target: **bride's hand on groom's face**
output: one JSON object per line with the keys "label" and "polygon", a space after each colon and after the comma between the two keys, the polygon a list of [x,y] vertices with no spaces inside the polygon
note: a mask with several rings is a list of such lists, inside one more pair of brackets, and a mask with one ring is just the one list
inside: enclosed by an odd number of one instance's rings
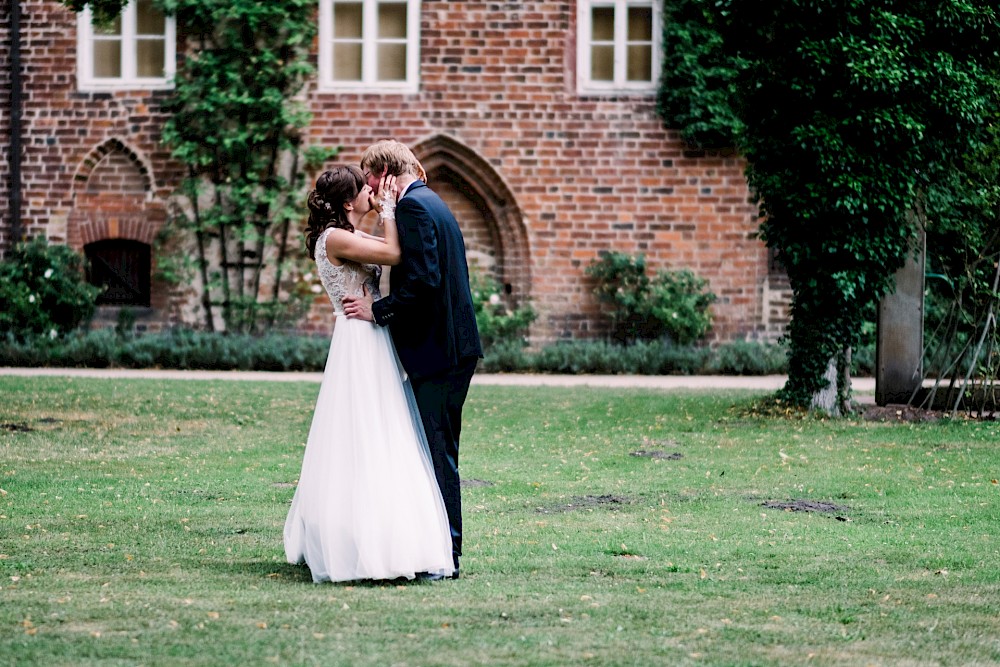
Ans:
{"label": "bride's hand on groom's face", "polygon": [[396,201],[398,194],[396,191],[396,177],[386,172],[380,180],[377,196],[380,200],[388,198],[391,198],[392,201]]}

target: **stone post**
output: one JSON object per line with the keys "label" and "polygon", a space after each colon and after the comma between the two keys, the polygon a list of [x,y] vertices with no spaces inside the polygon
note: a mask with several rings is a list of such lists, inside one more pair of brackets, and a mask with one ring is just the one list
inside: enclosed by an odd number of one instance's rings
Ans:
{"label": "stone post", "polygon": [[904,266],[895,275],[895,292],[883,297],[879,304],[877,317],[875,401],[880,406],[898,403],[907,403],[922,380],[923,332],[923,309],[925,250],[925,238],[922,232],[916,241],[919,249],[915,256],[911,255]]}

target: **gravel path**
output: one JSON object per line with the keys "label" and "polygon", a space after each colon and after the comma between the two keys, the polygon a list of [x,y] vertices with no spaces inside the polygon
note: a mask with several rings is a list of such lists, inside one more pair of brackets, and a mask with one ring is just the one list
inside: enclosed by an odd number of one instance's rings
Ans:
{"label": "gravel path", "polygon": [[[781,388],[787,379],[785,375],[753,376],[724,376],[720,375],[702,376],[597,375],[500,374],[477,373],[472,380],[474,385],[543,386],[569,387],[573,386],[630,387],[660,389],[749,389],[771,391]],[[249,380],[253,381],[318,382],[323,378],[321,372],[206,371],[139,369],[42,368],[24,368],[0,367],[0,375],[35,377],[42,376],[104,378],[137,378],[203,380]],[[874,392],[874,378],[853,378],[853,391],[859,393]]]}

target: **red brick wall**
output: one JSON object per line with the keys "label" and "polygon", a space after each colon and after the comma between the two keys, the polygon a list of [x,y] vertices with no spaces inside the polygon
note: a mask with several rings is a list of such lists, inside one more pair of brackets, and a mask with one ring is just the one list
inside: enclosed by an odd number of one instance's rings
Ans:
{"label": "red brick wall", "polygon": [[12,226],[10,214],[10,183],[9,158],[11,142],[10,125],[11,121],[9,104],[11,99],[10,44],[10,14],[11,0],[0,0],[0,111],[0,161],[0,257],[12,243],[10,237]]}
{"label": "red brick wall", "polygon": [[[22,230],[28,237],[43,234],[54,242],[66,243],[81,251],[86,243],[107,238],[127,238],[151,243],[165,219],[165,201],[181,172],[160,143],[160,129],[166,117],[159,108],[168,93],[161,91],[83,93],[76,90],[76,15],[54,0],[22,0],[22,57],[24,84],[24,120],[22,178]],[[157,329],[169,322],[173,309],[169,287],[154,284],[153,307],[139,314],[141,328]],[[0,251],[9,247],[9,222],[5,219],[0,230]],[[0,195],[7,197],[7,154],[4,150],[4,183]],[[7,23],[0,23],[3,48],[8,44]],[[3,85],[9,82],[9,72],[2,66]],[[9,134],[3,137],[5,149],[9,148]],[[8,21],[6,9],[0,21]]]}
{"label": "red brick wall", "polygon": [[[344,146],[338,161],[357,162],[366,144],[389,135],[411,145],[427,167],[431,182],[453,206],[476,256],[492,259],[495,275],[509,286],[514,301],[530,300],[540,315],[532,332],[535,341],[601,335],[605,326],[583,270],[603,249],[645,254],[652,269],[689,267],[708,280],[717,295],[715,341],[771,333],[762,296],[768,268],[764,246],[754,238],[756,209],[750,202],[739,156],[695,154],[657,118],[653,97],[578,95],[575,80],[576,2],[514,2],[422,2],[421,89],[415,94],[337,94],[306,91],[315,118],[308,132],[311,143]],[[163,202],[180,174],[159,142],[164,92],[77,93],[75,69],[75,16],[53,0],[28,0],[22,4],[30,44],[24,56],[27,75],[24,224],[29,233],[47,232],[59,241],[76,242],[77,210],[89,200],[80,185],[92,178],[86,164],[97,148],[116,140],[146,168],[150,202]],[[321,297],[311,313],[309,328],[323,330],[329,321],[328,303]],[[118,178],[109,161],[108,172],[94,177],[120,191],[136,185]]]}
{"label": "red brick wall", "polygon": [[761,292],[767,269],[763,245],[754,238],[756,209],[749,202],[741,158],[690,153],[676,133],[663,127],[650,97],[582,96],[576,92],[575,63],[576,2],[423,2],[421,91],[413,95],[339,95],[314,92],[310,97],[315,115],[311,136],[316,143],[344,146],[341,159],[356,160],[369,142],[389,135],[416,146],[442,134],[480,157],[495,173],[480,176],[502,178],[515,202],[529,260],[530,296],[541,315],[533,333],[538,340],[593,335],[603,329],[584,269],[602,249],[646,254],[652,269],[689,267],[708,279],[719,300],[715,307],[717,339],[731,339],[763,331]]}

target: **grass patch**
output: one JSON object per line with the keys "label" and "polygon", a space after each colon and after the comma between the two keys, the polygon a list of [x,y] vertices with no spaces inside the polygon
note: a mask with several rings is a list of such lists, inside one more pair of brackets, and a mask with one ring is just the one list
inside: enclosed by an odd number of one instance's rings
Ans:
{"label": "grass patch", "polygon": [[0,664],[91,665],[177,664],[400,665],[859,665],[1000,664],[1000,486],[1000,424],[987,422],[890,423],[804,418],[778,419],[746,409],[754,394],[473,386],[467,406],[462,452],[466,537],[461,580],[439,583],[314,585],[305,569],[284,564],[281,531],[298,473],[318,384],[280,383],[0,377]]}

